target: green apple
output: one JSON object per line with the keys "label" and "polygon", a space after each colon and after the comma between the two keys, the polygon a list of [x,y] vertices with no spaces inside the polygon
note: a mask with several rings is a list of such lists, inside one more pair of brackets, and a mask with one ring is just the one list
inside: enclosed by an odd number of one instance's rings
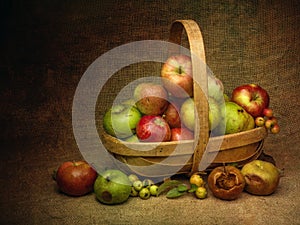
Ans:
{"label": "green apple", "polygon": [[125,202],[129,197],[131,193],[131,189],[132,189],[131,183],[127,175],[121,171],[119,170],[113,169],[109,169],[99,174],[94,184],[94,191],[96,195],[96,197],[101,203],[108,204],[119,204]]}
{"label": "green apple", "polygon": [[221,113],[218,102],[213,98],[209,97],[208,101],[209,103],[209,126],[210,130],[212,130],[216,128],[220,122],[221,120]]}
{"label": "green apple", "polygon": [[[180,114],[182,122],[189,130],[194,131],[195,118],[194,111],[194,101],[192,98],[188,98],[182,105],[180,110]],[[209,122],[210,130],[211,130],[217,127],[221,119],[221,112],[219,107],[219,103],[213,98],[209,97],[208,99],[209,105]]]}
{"label": "green apple", "polygon": [[103,120],[103,126],[106,132],[109,134],[118,138],[126,138],[133,135],[135,132],[135,128],[137,123],[138,123],[142,116],[140,112],[136,107],[128,105],[122,104],[118,104],[111,107],[105,114]]}
{"label": "green apple", "polygon": [[245,190],[250,193],[256,195],[269,195],[273,193],[276,189],[279,183],[280,177],[280,172],[278,168],[273,164],[272,163],[260,160],[255,160],[246,164],[242,167],[241,172],[245,178],[246,183]]}
{"label": "green apple", "polygon": [[195,118],[194,111],[194,102],[193,98],[188,98],[188,99],[184,101],[180,109],[180,115],[182,122],[189,130],[194,131]]}
{"label": "green apple", "polygon": [[131,106],[135,106],[136,108],[136,103],[134,99],[133,98],[129,98],[131,99],[128,99],[122,102],[122,104]]}
{"label": "green apple", "polygon": [[220,79],[211,74],[209,74],[208,79],[208,96],[215,99],[218,103],[219,102],[223,101],[224,96],[223,95],[224,88],[223,84]]}
{"label": "green apple", "polygon": [[242,107],[237,104],[233,102],[225,102],[225,126],[226,124],[225,130],[225,134],[229,134],[236,133],[252,129],[255,127],[255,122],[253,117],[248,113]]}

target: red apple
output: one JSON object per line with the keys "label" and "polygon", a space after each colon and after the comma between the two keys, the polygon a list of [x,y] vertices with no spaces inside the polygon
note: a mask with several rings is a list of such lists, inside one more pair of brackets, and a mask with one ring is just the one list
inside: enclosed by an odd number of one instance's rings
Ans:
{"label": "red apple", "polygon": [[137,85],[134,91],[134,98],[136,102],[136,106],[139,110],[142,113],[148,115],[161,115],[166,109],[169,103],[168,100],[168,94],[164,87],[162,85],[154,83],[142,83],[138,85]]}
{"label": "red apple", "polygon": [[168,124],[169,124],[170,128],[171,128],[181,127],[181,121],[180,117],[179,108],[175,103],[170,103],[167,108],[162,117],[163,117]]}
{"label": "red apple", "polygon": [[161,73],[161,77],[165,79],[163,79],[163,83],[166,89],[174,96],[180,98],[185,98],[189,96],[193,96],[193,89],[192,66],[191,59],[189,56],[185,55],[175,55],[170,57],[169,57],[163,65],[162,68]]}
{"label": "red apple", "polygon": [[66,194],[73,196],[81,196],[86,194],[92,191],[94,183],[97,177],[97,172],[85,161],[78,161],[74,162],[69,161],[62,163],[59,167],[56,173],[56,181],[58,186],[60,190]]}
{"label": "red apple", "polygon": [[194,138],[194,134],[189,129],[185,128],[181,127],[183,128],[175,128],[171,129],[171,141],[190,140],[193,140]]}
{"label": "red apple", "polygon": [[271,118],[273,115],[273,110],[269,108],[265,108],[264,110],[263,108],[263,115],[269,118]]}
{"label": "red apple", "polygon": [[158,142],[169,141],[171,138],[171,132],[170,128],[168,124],[161,116],[145,115],[141,118],[141,119],[137,125],[136,129],[136,133],[140,141],[147,142]]}
{"label": "red apple", "polygon": [[237,87],[233,90],[232,95],[232,101],[233,101],[244,108],[248,113],[254,117],[263,116],[263,110],[269,106],[269,96],[266,90],[259,86],[260,85],[252,84],[248,84]]}

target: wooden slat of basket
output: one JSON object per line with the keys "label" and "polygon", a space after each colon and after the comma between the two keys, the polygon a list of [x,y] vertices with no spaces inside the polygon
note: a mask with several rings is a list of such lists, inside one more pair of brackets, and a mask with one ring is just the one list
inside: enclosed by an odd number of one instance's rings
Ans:
{"label": "wooden slat of basket", "polygon": [[206,148],[209,138],[209,125],[208,114],[209,110],[208,101],[206,96],[208,96],[208,86],[205,55],[204,44],[202,36],[200,29],[198,25],[195,21],[191,20],[176,20],[171,27],[169,40],[174,43],[181,45],[181,39],[183,31],[185,30],[188,38],[190,50],[191,51],[192,69],[194,84],[194,94],[195,112],[195,116],[196,120],[194,134],[195,132],[195,140],[192,170],[191,169],[191,174],[198,171],[199,164]]}
{"label": "wooden slat of basket", "polygon": [[[109,135],[101,129],[101,138],[104,145],[110,152],[115,154],[127,156],[142,156],[163,157],[167,157],[173,154],[179,155],[186,154],[193,154],[193,140],[170,142],[155,143],[146,143],[142,142],[138,143],[134,143],[124,142],[116,138]],[[207,148],[207,152],[222,151],[227,151],[229,156],[233,153],[227,150],[231,149],[236,148],[259,142],[264,139],[267,135],[267,130],[263,127],[259,127],[251,130],[223,136],[219,136],[210,138]],[[219,145],[220,141],[222,141],[221,147]],[[176,152],[174,154],[174,150],[177,146]]]}

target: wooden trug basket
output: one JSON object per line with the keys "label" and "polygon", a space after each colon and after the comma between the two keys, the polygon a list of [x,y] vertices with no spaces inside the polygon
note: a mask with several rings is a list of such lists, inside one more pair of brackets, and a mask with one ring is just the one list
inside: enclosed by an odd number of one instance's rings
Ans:
{"label": "wooden trug basket", "polygon": [[200,70],[196,62],[197,58],[202,60],[205,64],[205,54],[203,40],[201,32],[196,22],[192,20],[175,20],[171,27],[169,41],[181,46],[182,36],[184,29],[188,39],[193,68],[194,90],[194,100],[199,122],[199,124],[195,124],[195,134],[199,137],[193,140],[156,143],[134,143],[124,142],[116,138],[109,135],[104,131],[100,132],[102,143],[111,154],[117,159],[122,162],[133,172],[146,177],[166,177],[178,174],[185,174],[190,175],[203,169],[199,167],[201,160],[204,155],[208,158],[212,157],[208,164],[204,166],[204,170],[209,170],[217,166],[233,163],[241,166],[248,162],[258,158],[262,152],[263,141],[267,135],[267,131],[265,127],[261,127],[238,133],[213,137],[209,137],[208,107],[208,102],[205,93],[207,93],[207,73]]}

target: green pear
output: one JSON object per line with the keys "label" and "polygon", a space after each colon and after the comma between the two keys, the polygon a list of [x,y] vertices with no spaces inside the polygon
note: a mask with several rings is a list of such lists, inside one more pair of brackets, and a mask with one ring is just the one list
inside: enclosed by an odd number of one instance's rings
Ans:
{"label": "green pear", "polygon": [[101,203],[108,204],[119,204],[125,202],[129,197],[131,193],[131,182],[126,174],[119,170],[113,169],[109,169],[99,174],[94,184],[94,191],[96,195],[96,197]]}
{"label": "green pear", "polygon": [[240,106],[233,102],[225,102],[225,126],[226,124],[225,130],[225,134],[229,134],[236,133],[252,129],[255,127],[255,122],[253,117],[249,114]]}

